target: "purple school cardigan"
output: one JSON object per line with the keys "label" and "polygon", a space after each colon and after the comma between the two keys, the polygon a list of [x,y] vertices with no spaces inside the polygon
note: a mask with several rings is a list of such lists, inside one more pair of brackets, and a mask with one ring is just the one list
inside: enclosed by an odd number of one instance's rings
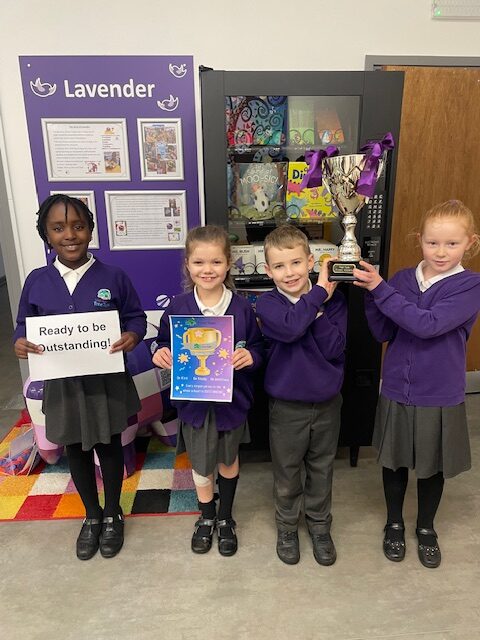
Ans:
{"label": "purple school cardigan", "polygon": [[[224,315],[234,315],[234,342],[244,341],[253,358],[253,365],[234,372],[232,402],[176,401],[171,402],[177,409],[181,420],[198,428],[202,427],[209,409],[214,409],[218,431],[229,431],[242,425],[245,421],[253,400],[253,385],[252,374],[261,364],[263,360],[263,340],[253,311],[249,302],[235,293]],[[158,347],[171,346],[169,320],[170,315],[202,315],[196,303],[193,292],[176,295],[162,316],[157,341]]]}
{"label": "purple school cardigan", "polygon": [[[146,332],[146,317],[137,294],[129,278],[119,267],[104,264],[97,259],[82,277],[71,295],[60,273],[53,264],[33,270],[27,277],[22,291],[17,318],[17,326],[14,333],[14,342],[20,337],[26,337],[25,318],[29,317],[71,313],[118,310],[120,318],[121,331],[134,331],[142,340]],[[105,300],[106,294],[98,295],[102,289],[110,291],[110,300]]]}
{"label": "purple school cardigan", "polygon": [[403,404],[421,406],[452,406],[464,402],[466,379],[466,343],[480,308],[480,274],[467,270],[443,279],[422,293],[419,288],[413,267],[396,273],[388,283],[384,281],[371,292],[365,294],[365,307],[369,327],[375,339],[381,342],[388,341],[383,367],[382,395]]}
{"label": "purple school cardigan", "polygon": [[[270,396],[281,400],[317,403],[325,401],[335,396],[340,390],[342,385],[344,370],[347,317],[347,310],[345,298],[339,291],[335,291],[331,299],[324,304],[327,294],[326,289],[315,284],[309,292],[301,296],[298,302],[294,304],[275,289],[260,296],[257,302],[257,314],[260,320],[262,332],[270,344],[265,379],[265,389]],[[320,317],[316,317],[320,310],[324,311]]]}

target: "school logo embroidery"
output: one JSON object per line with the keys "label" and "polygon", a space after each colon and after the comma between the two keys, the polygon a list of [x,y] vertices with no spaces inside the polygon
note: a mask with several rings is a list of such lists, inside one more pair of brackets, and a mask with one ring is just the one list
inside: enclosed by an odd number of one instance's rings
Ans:
{"label": "school logo embroidery", "polygon": [[111,300],[111,293],[109,289],[100,289],[97,294],[97,297],[102,300],[107,301]]}

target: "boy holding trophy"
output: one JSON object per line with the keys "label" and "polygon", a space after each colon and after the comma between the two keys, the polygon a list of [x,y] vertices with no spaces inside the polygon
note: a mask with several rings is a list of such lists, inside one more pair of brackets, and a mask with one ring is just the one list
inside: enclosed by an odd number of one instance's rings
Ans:
{"label": "boy holding trophy", "polygon": [[[269,354],[265,377],[265,388],[270,398],[270,445],[273,465],[275,509],[277,529],[277,555],[286,564],[296,564],[300,559],[298,525],[302,503],[316,561],[322,565],[332,565],[336,559],[336,550],[330,534],[333,465],[340,427],[341,387],[343,382],[347,311],[345,298],[328,279],[328,260],[324,261],[317,283],[313,287],[308,276],[314,263],[306,235],[293,225],[282,225],[271,232],[265,239],[266,272],[273,280],[276,287],[258,298],[257,311],[263,333],[270,343]],[[305,481],[301,482],[303,465],[305,469]]]}

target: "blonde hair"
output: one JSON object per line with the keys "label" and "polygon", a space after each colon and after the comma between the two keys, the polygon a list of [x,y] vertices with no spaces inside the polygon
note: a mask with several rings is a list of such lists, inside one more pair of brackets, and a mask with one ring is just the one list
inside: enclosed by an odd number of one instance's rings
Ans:
{"label": "blonde hair", "polygon": [[480,249],[480,240],[477,234],[475,217],[472,211],[460,200],[452,199],[439,204],[435,205],[422,216],[420,223],[419,233],[421,236],[424,232],[426,221],[434,219],[452,219],[465,227],[467,235],[473,238],[473,243],[469,250],[465,251],[463,261],[467,261],[478,253]]}
{"label": "blonde hair", "polygon": [[307,236],[298,228],[290,224],[284,224],[277,227],[266,236],[264,243],[264,247],[265,259],[268,265],[268,251],[270,248],[283,249],[293,249],[299,245],[303,247],[307,256],[311,255],[311,252]]}
{"label": "blonde hair", "polygon": [[[216,225],[207,225],[205,226],[192,228],[187,235],[185,245],[185,258],[183,266],[183,283],[185,291],[190,291],[195,287],[187,267],[187,263],[196,243],[216,244],[220,245],[229,265],[231,262],[231,244],[227,233],[224,228]],[[230,290],[235,291],[235,286],[231,275],[229,267],[223,284]]]}

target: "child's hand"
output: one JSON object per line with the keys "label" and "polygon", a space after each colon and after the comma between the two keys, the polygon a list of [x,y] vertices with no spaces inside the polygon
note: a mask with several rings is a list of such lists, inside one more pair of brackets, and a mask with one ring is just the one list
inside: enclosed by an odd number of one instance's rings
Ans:
{"label": "child's hand", "polygon": [[324,302],[327,302],[332,296],[337,286],[337,282],[330,282],[328,279],[328,264],[336,259],[328,258],[323,261],[316,285],[323,287],[327,292],[328,296]]}
{"label": "child's hand", "polygon": [[362,265],[363,269],[354,269],[353,274],[357,281],[354,281],[353,284],[359,287],[367,289],[369,291],[371,291],[377,287],[383,280],[383,279],[377,271],[374,266],[363,260],[361,260],[359,265]]}
{"label": "child's hand", "polygon": [[122,333],[121,337],[118,341],[114,343],[110,349],[110,353],[114,353],[120,351],[128,352],[133,350],[139,341],[139,336],[134,332],[128,331]]}
{"label": "child's hand", "polygon": [[23,359],[27,359],[29,353],[43,354],[44,349],[42,346],[29,342],[27,339],[22,337],[23,338],[18,338],[14,345],[15,354],[18,358]]}
{"label": "child's hand", "polygon": [[232,365],[235,370],[239,370],[245,367],[253,365],[253,358],[250,352],[246,349],[242,347],[243,348],[236,348],[232,356]]}
{"label": "child's hand", "polygon": [[172,355],[170,349],[167,347],[163,347],[158,349],[153,356],[152,360],[155,366],[165,369],[171,369],[173,364]]}

